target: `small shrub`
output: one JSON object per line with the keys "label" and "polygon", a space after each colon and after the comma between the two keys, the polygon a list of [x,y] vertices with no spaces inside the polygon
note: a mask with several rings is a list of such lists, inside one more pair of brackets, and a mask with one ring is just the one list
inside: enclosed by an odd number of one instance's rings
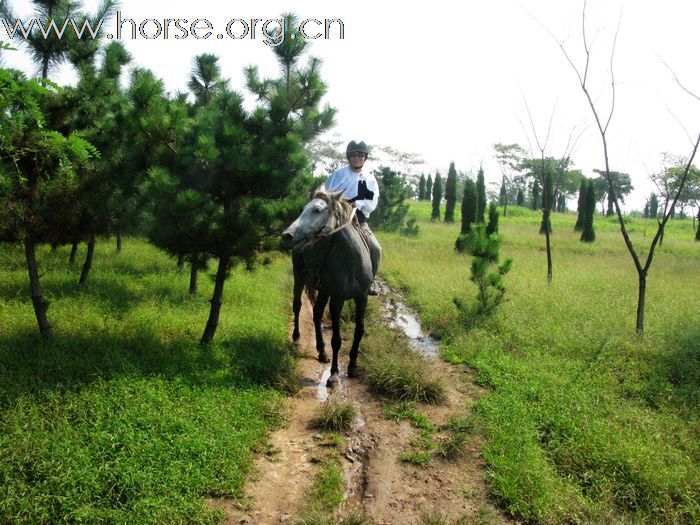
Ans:
{"label": "small shrub", "polygon": [[419,233],[419,227],[416,222],[416,218],[411,218],[407,221],[405,226],[401,228],[400,233],[402,236],[411,237],[417,237]]}
{"label": "small shrub", "polygon": [[472,255],[470,280],[476,284],[478,289],[476,306],[470,306],[457,297],[453,300],[464,323],[469,324],[473,322],[475,318],[492,313],[504,299],[505,291],[503,276],[510,271],[513,259],[507,258],[503,264],[498,265],[499,257],[500,239],[497,234],[487,235],[484,229],[481,225],[469,233],[458,237],[456,244],[457,251],[464,251]]}

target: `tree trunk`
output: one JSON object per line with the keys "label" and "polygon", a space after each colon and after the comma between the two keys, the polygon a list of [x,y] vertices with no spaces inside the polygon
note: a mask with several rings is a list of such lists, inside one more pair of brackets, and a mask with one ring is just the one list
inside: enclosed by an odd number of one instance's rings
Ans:
{"label": "tree trunk", "polygon": [[220,257],[216,278],[214,292],[211,301],[210,313],[205,330],[199,344],[204,345],[210,344],[213,338],[217,328],[222,301],[224,284],[230,257]]}
{"label": "tree trunk", "polygon": [[547,264],[548,269],[547,274],[547,279],[548,283],[551,283],[553,278],[552,259],[550,237],[550,212],[546,211],[543,215],[544,215],[545,231],[546,242]]}
{"label": "tree trunk", "polygon": [[117,253],[121,253],[122,251],[122,237],[121,233],[117,233],[116,236],[116,249]]}
{"label": "tree trunk", "polygon": [[636,320],[636,332],[642,337],[644,330],[644,314],[645,302],[646,280],[647,275],[645,271],[643,271],[638,273],[639,281],[638,300]]}
{"label": "tree trunk", "polygon": [[42,78],[47,79],[48,77],[49,62],[49,58],[46,54],[42,59]]}
{"label": "tree trunk", "polygon": [[81,285],[85,283],[89,274],[92,264],[96,239],[95,235],[91,234],[87,246],[87,253],[86,257],[81,273],[79,283]]}
{"label": "tree trunk", "polygon": [[78,246],[78,242],[73,242],[72,245],[69,260],[69,266],[71,266],[75,263],[77,252]]}
{"label": "tree trunk", "polygon": [[39,278],[38,265],[36,259],[35,243],[32,237],[29,235],[25,242],[25,252],[30,283],[30,289],[33,305],[41,336],[45,342],[50,342],[53,332],[52,328],[48,320],[47,315],[48,304],[44,299]]}
{"label": "tree trunk", "polygon": [[182,271],[184,267],[185,254],[183,253],[179,253],[181,254],[178,254],[177,266],[178,272]]}
{"label": "tree trunk", "polygon": [[196,293],[198,288],[198,279],[199,261],[198,254],[194,253],[192,259],[190,277],[189,293],[192,294]]}

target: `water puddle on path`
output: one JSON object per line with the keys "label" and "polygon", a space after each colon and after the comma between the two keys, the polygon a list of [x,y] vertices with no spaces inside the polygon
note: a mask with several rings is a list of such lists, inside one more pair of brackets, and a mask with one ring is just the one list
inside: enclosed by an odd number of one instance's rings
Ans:
{"label": "water puddle on path", "polygon": [[379,283],[381,295],[385,300],[385,317],[389,323],[389,326],[400,330],[408,337],[411,348],[415,351],[427,358],[434,359],[439,358],[439,340],[423,333],[420,323],[415,313],[404,303],[401,295],[397,292],[390,288],[383,282]]}

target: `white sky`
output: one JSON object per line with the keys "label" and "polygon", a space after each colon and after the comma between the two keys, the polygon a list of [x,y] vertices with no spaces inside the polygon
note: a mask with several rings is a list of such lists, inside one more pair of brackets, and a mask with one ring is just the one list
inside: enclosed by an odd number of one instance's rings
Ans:
{"label": "white sky", "polygon": [[[577,80],[554,41],[533,17],[548,27],[566,45],[574,59],[582,66],[581,1],[525,0],[403,2],[397,3],[357,0],[351,2],[305,1],[227,2],[170,0],[122,1],[122,17],[140,21],[150,18],[208,19],[214,27],[214,35],[207,40],[184,39],[124,40],[137,65],[148,67],[165,80],[169,91],[185,90],[193,56],[207,51],[219,55],[224,77],[230,78],[232,87],[244,91],[242,68],[256,63],[264,75],[277,75],[273,53],[261,40],[216,39],[230,19],[277,18],[283,12],[293,10],[300,18],[341,19],[345,27],[345,39],[315,40],[308,53],[323,59],[322,76],[330,88],[325,100],[338,109],[337,124],[332,132],[345,141],[355,138],[423,155],[431,170],[445,173],[452,160],[460,171],[475,171],[483,161],[488,183],[500,180],[500,172],[493,160],[492,144],[517,142],[528,149],[528,140],[520,121],[526,125],[532,139],[522,94],[527,98],[538,131],[543,137],[555,105],[553,127],[546,154],[561,157],[571,130],[587,128],[573,155],[575,166],[591,177],[593,168],[604,167],[601,142]],[[629,173],[636,188],[628,202],[638,210],[652,188],[647,172],[658,171],[661,151],[687,155],[692,146],[679,120],[695,138],[700,130],[700,103],[679,89],[660,59],[666,60],[687,87],[700,95],[700,73],[697,29],[700,22],[700,2],[689,0],[622,0],[588,1],[588,37],[598,32],[593,48],[590,84],[603,115],[609,111],[609,76],[610,42],[622,15],[614,66],[617,93],[615,111],[609,130],[610,169]],[[6,63],[29,71],[29,62],[18,53],[8,53]],[[9,2],[21,17],[32,13],[26,0]],[[55,73],[58,82],[70,82],[69,70]],[[106,26],[113,31],[113,19]]]}

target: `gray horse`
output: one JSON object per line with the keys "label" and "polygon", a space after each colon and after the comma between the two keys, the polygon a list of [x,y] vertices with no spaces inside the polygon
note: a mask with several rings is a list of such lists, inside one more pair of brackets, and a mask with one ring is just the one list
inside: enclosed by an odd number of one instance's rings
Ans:
{"label": "gray horse", "polygon": [[304,208],[301,214],[282,234],[282,245],[293,249],[294,287],[293,305],[294,317],[293,341],[297,341],[299,337],[299,313],[301,306],[301,296],[305,285],[319,290],[313,309],[313,317],[319,362],[328,362],[321,330],[321,322],[326,305],[330,298],[330,313],[332,324],[331,344],[333,352],[331,371],[327,386],[333,386],[338,383],[338,356],[341,345],[340,324],[341,313],[346,300],[355,299],[355,327],[348,371],[350,378],[357,374],[356,363],[360,341],[364,333],[364,317],[368,299],[368,291],[373,279],[373,274],[368,245],[364,238],[354,214],[354,208],[342,198],[342,192],[334,193],[320,189]]}

